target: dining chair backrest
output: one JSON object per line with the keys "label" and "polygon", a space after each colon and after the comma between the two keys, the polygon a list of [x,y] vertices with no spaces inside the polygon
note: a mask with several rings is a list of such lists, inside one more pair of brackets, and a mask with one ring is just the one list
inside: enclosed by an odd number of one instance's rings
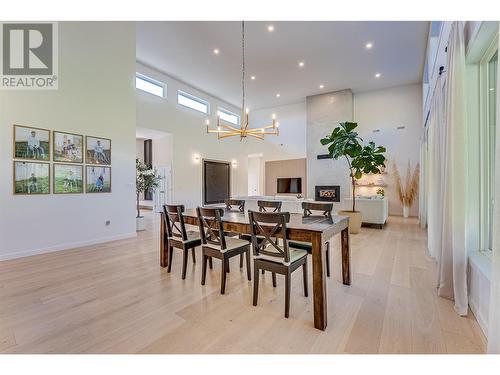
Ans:
{"label": "dining chair backrest", "polygon": [[184,220],[183,215],[184,209],[185,211],[184,205],[164,205],[163,207],[165,224],[167,236],[170,238],[180,238],[184,241],[188,240],[187,239],[187,234]]}
{"label": "dining chair backrest", "polygon": [[221,217],[224,215],[224,210],[221,208],[211,208],[197,207],[197,212],[199,227],[200,234],[201,236],[202,244],[210,244],[220,246],[221,250],[226,250],[226,243],[225,234],[223,229],[223,225]]}
{"label": "dining chair backrest", "polygon": [[332,217],[333,204],[331,203],[323,203],[307,202],[303,202],[302,205],[303,213],[303,217],[307,217],[313,215],[313,211],[319,211],[323,213],[320,215],[330,218]]}
{"label": "dining chair backrest", "polygon": [[227,199],[224,202],[226,206],[226,210],[244,212],[245,202],[245,200]]}
{"label": "dining chair backrest", "polygon": [[258,200],[257,204],[259,209],[259,212],[268,212],[267,209],[273,209],[272,213],[273,212],[281,212],[282,201],[270,201]]}
{"label": "dining chair backrest", "polygon": [[[290,220],[290,213],[286,212],[262,212],[248,211],[249,220],[251,228],[252,245],[254,256],[265,255],[278,258],[283,258],[285,263],[290,263],[290,253],[288,243],[288,239],[287,224]],[[282,238],[282,245],[278,244],[277,238]]]}

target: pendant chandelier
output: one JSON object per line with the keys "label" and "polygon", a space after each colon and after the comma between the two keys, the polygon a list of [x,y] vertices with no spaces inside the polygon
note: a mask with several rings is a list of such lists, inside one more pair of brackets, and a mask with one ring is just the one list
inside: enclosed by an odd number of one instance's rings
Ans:
{"label": "pendant chandelier", "polygon": [[279,135],[279,124],[276,120],[276,116],[272,114],[272,123],[266,126],[255,128],[250,128],[249,113],[249,109],[245,107],[245,29],[245,25],[243,20],[242,23],[242,108],[242,113],[239,128],[222,122],[219,115],[217,117],[217,125],[215,129],[210,129],[210,121],[206,119],[207,133],[217,133],[218,139],[228,138],[235,136],[239,136],[241,141],[248,136],[263,140],[265,135]]}

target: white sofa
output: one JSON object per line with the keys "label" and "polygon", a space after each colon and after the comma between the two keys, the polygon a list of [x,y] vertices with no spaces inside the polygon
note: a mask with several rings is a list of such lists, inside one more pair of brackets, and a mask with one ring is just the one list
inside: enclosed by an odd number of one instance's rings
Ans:
{"label": "white sofa", "polygon": [[[377,224],[381,227],[386,223],[388,216],[388,200],[385,198],[381,199],[376,197],[356,197],[356,211],[360,211],[362,215],[362,222],[369,224]],[[344,210],[352,210],[352,198],[344,198]]]}

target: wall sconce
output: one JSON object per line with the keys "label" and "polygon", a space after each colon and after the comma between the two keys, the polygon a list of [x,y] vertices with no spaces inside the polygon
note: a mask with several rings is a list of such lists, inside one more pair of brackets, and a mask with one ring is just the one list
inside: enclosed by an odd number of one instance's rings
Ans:
{"label": "wall sconce", "polygon": [[232,160],[231,164],[233,168],[236,168],[237,166],[237,161],[236,160]]}
{"label": "wall sconce", "polygon": [[193,154],[193,160],[195,163],[199,163],[200,161],[200,155],[198,154]]}

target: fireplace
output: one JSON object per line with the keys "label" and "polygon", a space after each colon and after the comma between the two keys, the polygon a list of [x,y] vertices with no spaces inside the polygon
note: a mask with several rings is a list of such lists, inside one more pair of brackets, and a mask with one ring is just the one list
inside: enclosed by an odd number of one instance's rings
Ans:
{"label": "fireplace", "polygon": [[315,189],[315,201],[319,201],[340,202],[340,186],[338,185],[334,185],[330,186],[316,186]]}

